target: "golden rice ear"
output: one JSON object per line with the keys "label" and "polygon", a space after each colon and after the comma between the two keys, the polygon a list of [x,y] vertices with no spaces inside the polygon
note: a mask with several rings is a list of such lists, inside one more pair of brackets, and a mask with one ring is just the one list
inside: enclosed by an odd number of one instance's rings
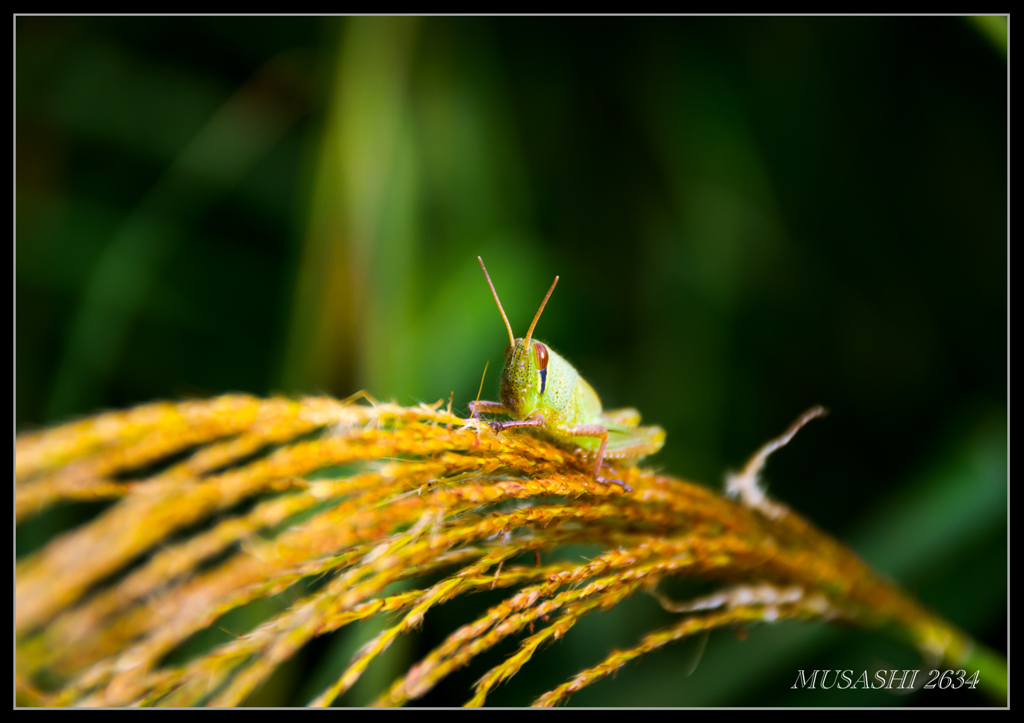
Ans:
{"label": "golden rice ear", "polygon": [[[699,485],[632,466],[615,469],[632,489],[596,483],[588,465],[558,446],[528,434],[480,434],[478,422],[446,413],[443,403],[406,407],[380,402],[364,405],[327,398],[265,399],[237,395],[207,400],[147,405],[16,437],[16,512],[21,521],[56,503],[111,501],[96,517],[21,558],[16,565],[17,700],[40,705],[239,705],[311,638],[374,618],[381,630],[311,702],[326,706],[350,689],[373,660],[401,636],[432,622],[434,608],[456,597],[495,590],[488,607],[453,632],[379,695],[378,704],[401,704],[426,694],[447,676],[518,634],[518,651],[478,678],[470,703],[481,704],[497,684],[514,676],[542,646],[564,637],[579,620],[671,579],[730,580],[710,595],[686,601],[659,600],[681,617],[621,650],[608,649],[606,659],[585,671],[548,671],[548,677],[577,673],[535,701],[552,706],[662,645],[707,631],[786,619],[843,622],[875,628],[913,646],[937,668],[976,671],[978,689],[1006,705],[1006,662],[872,571],[857,555],[792,512],[773,517]],[[233,610],[263,600],[267,621],[186,661],[166,662],[174,650]],[[563,555],[566,545],[599,546],[589,561]],[[296,596],[285,606],[272,597],[287,590]]]}

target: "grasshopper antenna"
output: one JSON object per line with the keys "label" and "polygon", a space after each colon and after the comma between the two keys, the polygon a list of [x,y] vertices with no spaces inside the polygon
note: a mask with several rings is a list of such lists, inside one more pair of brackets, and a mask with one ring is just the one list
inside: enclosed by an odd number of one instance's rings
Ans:
{"label": "grasshopper antenna", "polygon": [[525,338],[525,345],[527,349],[535,327],[547,302],[559,280],[557,275],[542,302],[530,326],[527,334]]}
{"label": "grasshopper antenna", "polygon": [[[505,324],[510,338],[511,345],[515,346],[515,338],[508,320],[503,309],[496,291],[482,260],[482,257],[478,256],[478,260],[484,273]],[[534,322],[536,324],[536,318]]]}

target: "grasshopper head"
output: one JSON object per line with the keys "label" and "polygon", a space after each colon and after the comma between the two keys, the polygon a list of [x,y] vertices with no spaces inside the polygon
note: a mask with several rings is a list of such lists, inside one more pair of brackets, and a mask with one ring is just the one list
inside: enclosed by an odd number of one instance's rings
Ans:
{"label": "grasshopper head", "polygon": [[481,258],[477,257],[479,261],[504,321],[510,338],[510,343],[505,352],[505,363],[502,374],[500,396],[501,402],[515,417],[522,419],[530,415],[537,406],[538,400],[546,389],[549,358],[549,351],[543,343],[532,339],[532,335],[541,314],[559,279],[557,275],[545,296],[530,326],[525,338],[516,339]]}
{"label": "grasshopper head", "polygon": [[536,408],[540,397],[546,389],[549,360],[549,351],[545,345],[537,340],[523,339],[516,339],[506,349],[504,366],[501,377],[500,398],[503,405],[518,418],[528,417]]}

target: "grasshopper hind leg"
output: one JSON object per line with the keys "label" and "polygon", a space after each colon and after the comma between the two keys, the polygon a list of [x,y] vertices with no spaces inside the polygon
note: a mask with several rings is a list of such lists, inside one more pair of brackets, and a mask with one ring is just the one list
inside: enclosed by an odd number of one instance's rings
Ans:
{"label": "grasshopper hind leg", "polygon": [[634,462],[645,456],[659,451],[664,444],[665,433],[662,428],[655,426],[637,427],[640,417],[639,412],[631,408],[603,412],[600,424],[582,425],[576,428],[578,436],[587,436],[599,438],[601,442],[597,455],[594,474],[597,480],[606,484],[620,484],[627,491],[632,491],[628,485],[617,479],[608,479],[601,476],[602,464],[612,459]]}
{"label": "grasshopper hind leg", "polygon": [[597,481],[605,485],[618,484],[627,492],[631,492],[632,488],[622,480],[615,478],[606,478],[601,475],[601,469],[603,465],[608,439],[608,429],[600,424],[589,424],[570,427],[564,431],[573,437],[591,437],[600,439],[601,443],[596,455],[594,471],[594,476]]}

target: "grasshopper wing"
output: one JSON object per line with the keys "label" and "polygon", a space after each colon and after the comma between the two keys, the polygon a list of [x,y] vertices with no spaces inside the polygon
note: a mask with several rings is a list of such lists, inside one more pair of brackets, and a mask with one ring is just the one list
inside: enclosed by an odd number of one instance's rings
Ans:
{"label": "grasshopper wing", "polygon": [[601,415],[601,424],[609,425],[619,427],[636,428],[639,424],[641,417],[640,412],[634,408],[624,408],[613,410],[605,410]]}
{"label": "grasshopper wing", "polygon": [[656,453],[661,449],[665,441],[665,432],[661,427],[655,426],[638,427],[606,422],[605,426],[608,431],[608,440],[604,456],[615,459],[637,458]]}

